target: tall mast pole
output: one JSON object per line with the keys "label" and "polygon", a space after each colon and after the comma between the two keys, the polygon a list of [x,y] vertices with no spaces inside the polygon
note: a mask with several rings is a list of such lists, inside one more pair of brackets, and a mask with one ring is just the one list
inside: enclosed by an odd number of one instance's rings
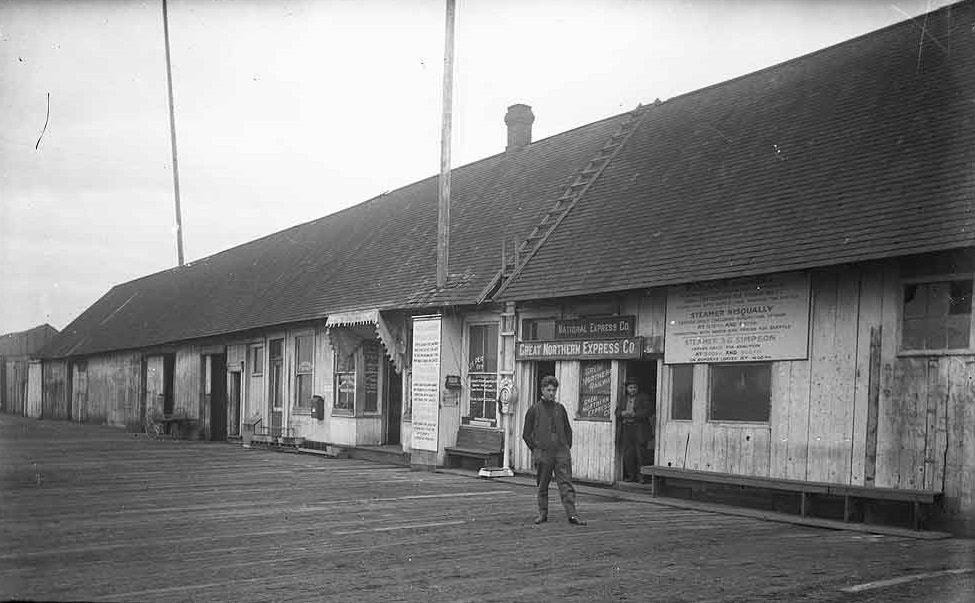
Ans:
{"label": "tall mast pole", "polygon": [[438,238],[437,269],[437,288],[443,288],[447,285],[448,271],[450,217],[450,161],[451,139],[453,61],[455,6],[455,0],[446,0],[446,20],[443,85],[442,131],[441,148],[441,166],[439,184]]}
{"label": "tall mast pole", "polygon": [[176,227],[178,262],[179,267],[184,265],[184,255],[182,233],[179,179],[178,166],[173,93],[171,64],[168,19],[167,0],[162,0],[166,67],[168,98],[172,159],[172,167],[174,186]]}

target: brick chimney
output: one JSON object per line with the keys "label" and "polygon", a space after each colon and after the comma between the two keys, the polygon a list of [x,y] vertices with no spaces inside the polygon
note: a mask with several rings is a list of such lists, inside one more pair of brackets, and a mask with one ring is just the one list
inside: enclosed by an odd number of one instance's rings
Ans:
{"label": "brick chimney", "polygon": [[531,143],[531,130],[535,117],[530,106],[523,104],[516,104],[508,107],[504,120],[507,127],[507,142],[506,151],[512,151],[521,149]]}

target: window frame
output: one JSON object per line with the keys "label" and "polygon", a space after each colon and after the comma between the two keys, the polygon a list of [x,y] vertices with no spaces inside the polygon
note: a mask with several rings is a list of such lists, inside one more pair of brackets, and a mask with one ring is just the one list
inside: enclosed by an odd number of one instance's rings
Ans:
{"label": "window frame", "polygon": [[[294,334],[294,394],[293,407],[297,412],[310,414],[312,405],[311,398],[314,394],[315,341],[315,335],[313,331]],[[309,340],[309,366],[304,370],[301,365],[300,341],[304,339]],[[302,400],[300,383],[302,378],[307,378],[309,382],[307,399]]]}
{"label": "window frame", "polygon": [[[684,421],[693,422],[694,379],[695,369],[695,364],[691,363],[682,363],[669,365],[670,373],[670,394],[668,403],[669,405],[670,419],[676,421]],[[676,386],[677,382],[677,373],[678,369],[688,369],[690,381],[689,398],[687,405],[688,414],[685,418],[676,416],[677,401],[676,396],[677,390]]]}
{"label": "window frame", "polygon": [[[497,403],[489,404],[490,400],[486,397],[482,399],[481,415],[475,415],[473,395],[474,389],[473,385],[475,378],[490,382],[493,378],[494,392],[496,396],[498,386],[501,356],[501,324],[499,320],[484,319],[470,322],[466,324],[465,333],[465,383],[467,392],[467,416],[470,420],[495,422],[499,421]],[[483,370],[479,371],[472,370],[472,352],[471,347],[474,342],[474,329],[489,329],[494,328],[494,371]],[[482,342],[486,349],[488,340],[486,332],[482,338]],[[493,417],[487,416],[489,407],[493,412]],[[485,353],[485,370],[487,367],[487,359]],[[479,389],[479,391],[489,391],[486,389]]]}
{"label": "window frame", "polygon": [[[744,362],[712,363],[708,364],[707,422],[719,424],[754,425],[769,426],[771,423],[772,393],[773,386],[772,381],[773,367],[774,361],[759,361],[755,362]],[[763,367],[767,373],[767,397],[765,408],[767,414],[765,419],[745,418],[740,419],[726,418],[715,418],[715,389],[714,385],[715,369],[731,368],[734,367]]]}
{"label": "window frame", "polygon": [[[263,342],[259,344],[253,344],[248,347],[248,352],[250,367],[250,377],[260,377],[264,375],[265,347]],[[255,356],[257,352],[260,352],[260,362]]]}
{"label": "window frame", "polygon": [[967,272],[948,272],[900,279],[897,288],[897,312],[896,331],[897,353],[898,357],[969,355],[975,353],[975,322],[972,311],[968,311],[968,346],[963,348],[939,348],[917,349],[904,347],[905,291],[908,286],[935,283],[958,281],[971,281],[975,292],[975,273]]}
{"label": "window frame", "polygon": [[[360,364],[358,357],[360,353],[360,348],[353,353],[345,358],[351,358],[351,370],[340,370],[340,363],[343,359],[337,354],[333,354],[333,375],[332,379],[333,385],[332,408],[332,415],[341,416],[355,417],[358,399],[358,378],[357,371]],[[351,403],[351,407],[339,406],[340,396],[343,392],[339,388],[340,377],[346,377],[352,375]]]}

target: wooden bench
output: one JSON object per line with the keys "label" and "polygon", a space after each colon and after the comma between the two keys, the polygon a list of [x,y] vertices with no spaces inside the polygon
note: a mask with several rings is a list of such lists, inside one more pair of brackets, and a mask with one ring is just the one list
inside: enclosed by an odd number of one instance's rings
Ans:
{"label": "wooden bench", "polygon": [[447,467],[453,467],[455,460],[466,458],[478,459],[481,463],[480,467],[493,466],[500,466],[502,457],[503,439],[502,432],[498,430],[489,428],[474,427],[467,425],[461,425],[458,431],[456,445],[451,447],[445,447],[446,461]]}
{"label": "wooden bench", "polygon": [[798,493],[800,497],[800,515],[804,517],[811,514],[809,495],[842,497],[844,502],[844,521],[850,522],[857,501],[869,500],[896,501],[912,503],[911,520],[913,530],[921,529],[926,510],[940,499],[941,493],[937,491],[878,487],[839,484],[731,474],[725,473],[682,469],[663,466],[643,466],[640,474],[651,476],[651,491],[653,496],[657,496],[665,479],[683,480],[770,490],[788,491]]}

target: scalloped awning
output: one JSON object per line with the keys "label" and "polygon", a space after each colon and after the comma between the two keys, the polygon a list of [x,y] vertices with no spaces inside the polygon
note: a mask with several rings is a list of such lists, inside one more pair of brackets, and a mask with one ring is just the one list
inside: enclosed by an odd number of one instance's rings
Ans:
{"label": "scalloped awning", "polygon": [[395,312],[381,312],[375,309],[337,313],[329,315],[326,322],[330,343],[337,354],[347,356],[355,352],[364,340],[378,337],[382,343],[387,355],[393,363],[397,372],[402,373],[406,362],[405,323],[405,316]]}

